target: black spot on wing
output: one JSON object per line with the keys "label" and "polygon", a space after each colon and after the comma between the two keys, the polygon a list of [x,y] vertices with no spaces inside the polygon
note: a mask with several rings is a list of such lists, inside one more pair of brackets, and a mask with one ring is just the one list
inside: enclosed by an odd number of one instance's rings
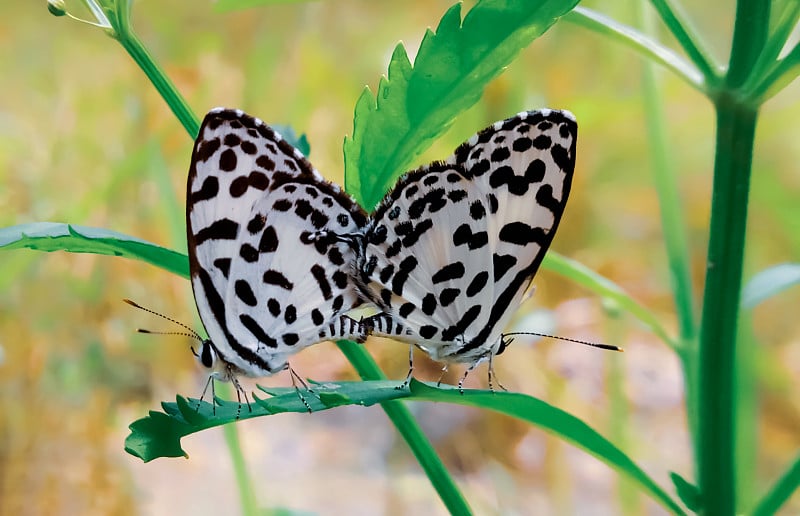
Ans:
{"label": "black spot on wing", "polygon": [[512,255],[499,255],[495,253],[493,255],[493,263],[494,281],[497,282],[517,263],[517,258]]}
{"label": "black spot on wing", "polygon": [[473,297],[482,291],[487,283],[489,276],[488,271],[482,271],[477,273],[470,283],[467,288],[466,293],[468,297]]}
{"label": "black spot on wing", "polygon": [[537,227],[533,227],[523,222],[509,222],[501,228],[498,236],[501,241],[517,245],[526,245],[530,243],[538,243],[543,244],[546,240],[546,232],[541,228]]}
{"label": "black spot on wing", "polygon": [[227,280],[228,278],[231,262],[231,258],[219,258],[214,260],[213,264],[223,275]]}
{"label": "black spot on wing", "polygon": [[408,278],[410,272],[414,270],[418,264],[418,260],[413,256],[408,256],[401,261],[398,267],[399,269],[395,274],[392,280],[392,292],[398,296],[402,295],[404,285]]}
{"label": "black spot on wing", "polygon": [[240,247],[239,254],[245,261],[249,263],[253,263],[257,261],[259,256],[258,250],[248,243],[245,243]]}
{"label": "black spot on wing", "polygon": [[332,289],[330,283],[327,278],[324,268],[320,264],[316,264],[311,267],[310,271],[312,275],[316,280],[324,300],[328,300],[332,298]]}
{"label": "black spot on wing", "polygon": [[437,306],[436,297],[434,294],[429,292],[425,296],[422,301],[422,306],[421,306],[423,313],[429,316],[433,315],[435,311]]}
{"label": "black spot on wing", "polygon": [[211,156],[217,152],[221,145],[219,138],[215,138],[210,140],[206,140],[201,143],[200,144],[195,155],[196,161],[203,162],[207,161]]}
{"label": "black spot on wing", "polygon": [[446,265],[439,270],[431,277],[434,284],[444,282],[449,280],[461,278],[465,273],[465,268],[462,262],[459,261]]}
{"label": "black spot on wing", "polygon": [[461,290],[457,288],[445,288],[441,293],[439,297],[439,302],[441,306],[446,307],[450,305],[460,294]]}
{"label": "black spot on wing", "polygon": [[264,228],[266,221],[266,217],[262,214],[257,214],[247,223],[247,229],[250,234],[256,234]]}
{"label": "black spot on wing", "polygon": [[237,163],[237,157],[236,152],[232,149],[228,148],[223,151],[220,155],[219,163],[218,165],[220,170],[224,172],[230,172],[236,169]]}
{"label": "black spot on wing", "polygon": [[247,154],[252,155],[256,153],[257,152],[257,148],[255,144],[249,141],[243,141],[240,146],[243,152]]}
{"label": "black spot on wing", "polygon": [[253,318],[246,314],[240,314],[239,317],[240,321],[245,328],[260,342],[271,348],[277,348],[278,344],[276,340],[269,336],[264,330]]}
{"label": "black spot on wing", "polygon": [[563,207],[561,202],[553,196],[553,188],[549,185],[543,185],[536,194],[536,200],[538,204],[547,208],[556,215],[560,215],[563,210]]}
{"label": "black spot on wing", "polygon": [[552,144],[552,141],[550,137],[544,134],[541,134],[535,138],[532,142],[533,147],[540,150],[545,150],[550,148]]}
{"label": "black spot on wing", "polygon": [[407,318],[416,308],[414,304],[410,302],[406,302],[401,305],[398,311],[399,315],[403,318]]}
{"label": "black spot on wing", "polygon": [[269,156],[265,155],[261,155],[255,160],[256,165],[268,171],[272,171],[275,170],[275,163]]}
{"label": "black spot on wing", "polygon": [[510,157],[510,150],[506,147],[498,147],[492,151],[490,158],[492,162],[500,162],[505,160]]}
{"label": "black spot on wing", "polygon": [[460,336],[464,335],[469,326],[477,319],[482,309],[480,305],[474,305],[468,309],[457,323],[447,328],[442,331],[442,339],[446,341],[452,341]]}
{"label": "black spot on wing", "polygon": [[284,319],[287,324],[291,324],[295,322],[297,318],[297,314],[296,307],[290,304],[286,308],[284,312]]}
{"label": "black spot on wing", "polygon": [[279,243],[278,237],[274,226],[267,226],[264,230],[260,238],[258,250],[262,253],[269,253],[274,252],[277,250]]}
{"label": "black spot on wing", "polygon": [[434,337],[438,331],[438,328],[432,325],[424,325],[420,327],[419,334],[424,339],[430,339]]}
{"label": "black spot on wing", "polygon": [[198,191],[192,192],[190,199],[190,203],[193,204],[198,202],[212,199],[217,196],[219,189],[219,182],[217,177],[213,176],[210,176],[205,178],[201,187]]}
{"label": "black spot on wing", "polygon": [[243,302],[247,305],[253,307],[257,305],[257,300],[250,286],[246,281],[242,279],[238,279],[234,284],[234,291],[237,297]]}
{"label": "black spot on wing", "polygon": [[481,220],[486,214],[486,210],[482,202],[477,200],[470,204],[470,215],[473,220]]}
{"label": "black spot on wing", "polygon": [[289,291],[293,289],[294,285],[281,272],[274,270],[270,269],[263,273],[263,283],[274,285]]}
{"label": "black spot on wing", "polygon": [[208,226],[200,230],[194,235],[195,245],[198,246],[208,240],[234,240],[238,236],[239,224],[229,219],[225,218],[216,221]]}
{"label": "black spot on wing", "polygon": [[267,307],[269,312],[276,318],[281,312],[281,308],[280,304],[278,300],[274,298],[270,298],[267,303]]}
{"label": "black spot on wing", "polygon": [[485,231],[481,231],[473,233],[471,228],[468,223],[464,223],[457,228],[453,235],[453,244],[457,247],[466,244],[470,250],[478,249],[488,244],[488,233]]}

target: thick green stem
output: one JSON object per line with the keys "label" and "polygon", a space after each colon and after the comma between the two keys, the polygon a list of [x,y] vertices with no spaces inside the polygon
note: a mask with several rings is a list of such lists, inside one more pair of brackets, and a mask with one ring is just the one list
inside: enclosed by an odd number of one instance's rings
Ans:
{"label": "thick green stem", "polygon": [[736,335],[739,306],[753,143],[757,117],[757,110],[739,104],[731,97],[724,96],[719,98],[717,105],[717,135],[711,220],[711,230],[708,253],[698,370],[699,404],[698,424],[699,436],[699,481],[706,515],[730,515],[735,513],[735,379]]}
{"label": "thick green stem", "polygon": [[765,43],[769,21],[769,3],[765,0],[738,0],[729,71],[725,79],[725,86],[715,98],[716,116],[716,147],[709,243],[701,329],[698,369],[698,409],[699,453],[698,476],[704,511],[708,515],[730,515],[736,513],[736,420],[737,334],[751,169],[758,107],[740,96],[737,90],[747,79]]}

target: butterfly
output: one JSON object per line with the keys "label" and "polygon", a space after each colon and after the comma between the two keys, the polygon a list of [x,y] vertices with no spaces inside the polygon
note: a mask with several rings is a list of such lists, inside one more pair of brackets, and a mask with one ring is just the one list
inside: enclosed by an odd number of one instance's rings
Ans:
{"label": "butterfly", "polygon": [[371,215],[358,240],[355,280],[362,295],[383,312],[364,320],[372,334],[392,337],[416,345],[437,361],[468,364],[467,372],[458,384],[461,391],[465,376],[481,362],[489,361],[489,380],[491,388],[492,358],[502,353],[511,341],[503,331],[526,294],[559,225],[568,198],[575,165],[577,122],[569,111],[543,109],[524,112],[483,129],[459,147],[447,160],[426,165],[403,176]]}
{"label": "butterfly", "polygon": [[202,340],[197,358],[212,373],[209,378],[213,390],[213,379],[233,382],[238,393],[243,392],[237,376],[263,377],[288,368],[288,358],[308,346],[331,339],[365,340],[365,327],[344,314],[362,303],[351,274],[356,252],[351,245],[325,235],[362,232],[368,218],[363,210],[336,185],[323,179],[304,156],[265,123],[238,110],[218,108],[207,113],[194,145],[188,177],[186,208],[189,265],[194,296],[201,321],[209,338]]}

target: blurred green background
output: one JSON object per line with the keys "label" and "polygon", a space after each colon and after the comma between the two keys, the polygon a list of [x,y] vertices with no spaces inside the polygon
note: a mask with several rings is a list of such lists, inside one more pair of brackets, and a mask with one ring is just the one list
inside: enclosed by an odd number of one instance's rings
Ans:
{"label": "blurred green background", "polygon": [[[121,303],[124,296],[198,327],[189,282],[141,263],[107,257],[22,250],[0,255],[0,514],[224,514],[237,510],[238,500],[229,458],[219,430],[194,435],[184,443],[191,459],[143,463],[122,451],[128,424],[177,393],[198,396],[205,382],[183,338],[137,336],[135,328],[173,329]],[[44,2],[13,0],[0,3],[0,227],[44,220],[104,227],[185,251],[183,204],[191,141],[154,89],[119,45],[94,27],[49,15]],[[401,1],[327,0],[220,14],[207,2],[138,2],[134,7],[134,23],[139,35],[200,116],[214,105],[240,108],[271,123],[288,124],[309,137],[312,163],[330,179],[342,183],[342,139],[352,131],[352,109],[365,84],[374,90],[396,43],[403,40],[412,58],[426,27],[434,25],[452,1],[410,0]],[[617,282],[674,329],[670,284],[644,128],[640,57],[575,25],[560,22],[524,52],[422,160],[442,158],[478,129],[522,110],[546,107],[570,109],[579,119],[578,163],[570,203],[553,248]],[[606,313],[600,300],[548,271],[538,273],[536,294],[519,312],[514,328],[622,345],[626,354],[605,353],[563,342],[516,343],[494,363],[500,379],[510,389],[537,396],[584,419],[624,449],[663,486],[671,470],[693,478],[679,362],[670,350],[630,320]],[[261,505],[328,514],[435,514],[445,512],[433,489],[380,410],[348,407],[310,416],[291,414],[238,424]],[[414,403],[413,410],[476,511],[481,514],[662,514],[660,506],[630,490],[605,466],[584,453],[516,420],[455,406]],[[795,83],[764,106],[757,135],[745,279],[767,266],[800,258],[800,89]],[[761,441],[757,464],[758,492],[784,468],[800,445],[800,331],[796,316],[800,293],[796,288],[762,304],[753,312]],[[705,98],[670,75],[661,72],[670,143],[685,205],[697,295],[702,292],[713,154],[714,116]],[[733,14],[731,2],[687,6],[720,63],[727,58]],[[302,375],[322,381],[355,377],[351,367],[332,344],[304,350],[291,364]],[[403,378],[408,364],[404,345],[376,339],[366,344],[392,378]],[[629,24],[632,2],[586,4]],[[417,378],[435,381],[440,366],[417,354]],[[485,387],[484,368],[469,377],[468,386]],[[281,374],[259,383],[288,386],[289,378]],[[800,496],[785,506],[786,515],[800,512]]]}

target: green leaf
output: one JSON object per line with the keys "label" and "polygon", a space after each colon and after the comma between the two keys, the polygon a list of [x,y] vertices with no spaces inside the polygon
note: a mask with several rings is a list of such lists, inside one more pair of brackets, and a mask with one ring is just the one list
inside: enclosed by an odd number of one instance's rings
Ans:
{"label": "green leaf", "polygon": [[[399,390],[401,383],[393,381],[345,382],[313,384],[313,392],[299,391],[315,412],[332,408],[327,403],[334,400],[334,405],[345,404],[367,406],[393,400],[446,402],[493,410],[528,422],[554,434],[593,455],[611,467],[629,477],[673,513],[683,514],[680,506],[622,451],[581,420],[558,408],[530,396],[518,393],[465,390],[463,395],[453,386],[436,387],[412,379],[409,385]],[[254,396],[255,402],[247,406],[235,402],[219,400],[220,405],[213,412],[210,403],[178,397],[176,403],[161,403],[165,413],[151,412],[148,417],[135,422],[130,427],[131,433],[126,440],[126,451],[147,461],[160,457],[187,456],[179,444],[182,437],[204,429],[247,419],[283,412],[307,413],[307,408],[294,388],[259,388],[273,397],[262,399]]]}
{"label": "green leaf", "polygon": [[542,267],[562,275],[593,292],[617,303],[619,308],[626,311],[632,315],[670,346],[675,347],[676,343],[659,321],[657,317],[636,301],[620,287],[608,279],[591,270],[582,264],[550,250],[546,255],[542,263]]}
{"label": "green leaf", "polygon": [[747,309],[752,309],[763,301],[795,285],[800,284],[800,264],[788,263],[783,263],[761,271],[751,278],[744,288],[742,295],[742,306]]}
{"label": "green leaf", "polygon": [[181,276],[189,277],[188,256],[134,237],[106,229],[51,222],[39,222],[0,228],[0,250],[8,250],[26,248],[47,252],[62,251],[77,253],[89,253],[123,257],[140,260],[154,265]]}
{"label": "green leaf", "polygon": [[271,127],[277,132],[278,132],[285,141],[300,151],[307,159],[310,155],[310,144],[305,133],[298,136],[293,127],[289,125],[271,124]]}
{"label": "green leaf", "polygon": [[701,494],[698,488],[693,484],[684,479],[682,476],[674,472],[670,472],[670,477],[676,489],[677,494],[684,503],[688,509],[694,512],[699,512],[702,507],[702,501]]}
{"label": "green leaf", "polygon": [[547,0],[534,2],[527,0],[479,0],[461,21],[461,4],[453,5],[443,16],[435,33],[428,29],[420,45],[413,68],[402,43],[396,47],[388,67],[388,78],[381,78],[375,98],[368,89],[363,92],[355,108],[353,135],[344,140],[346,190],[368,210],[373,209],[388,189],[428,146],[450,126],[456,116],[476,103],[488,83],[503,71],[522,50],[577,4],[576,0]]}
{"label": "green leaf", "polygon": [[776,514],[781,507],[796,491],[800,485],[800,456],[797,456],[793,462],[764,496],[752,512],[752,516],[768,516]]}

